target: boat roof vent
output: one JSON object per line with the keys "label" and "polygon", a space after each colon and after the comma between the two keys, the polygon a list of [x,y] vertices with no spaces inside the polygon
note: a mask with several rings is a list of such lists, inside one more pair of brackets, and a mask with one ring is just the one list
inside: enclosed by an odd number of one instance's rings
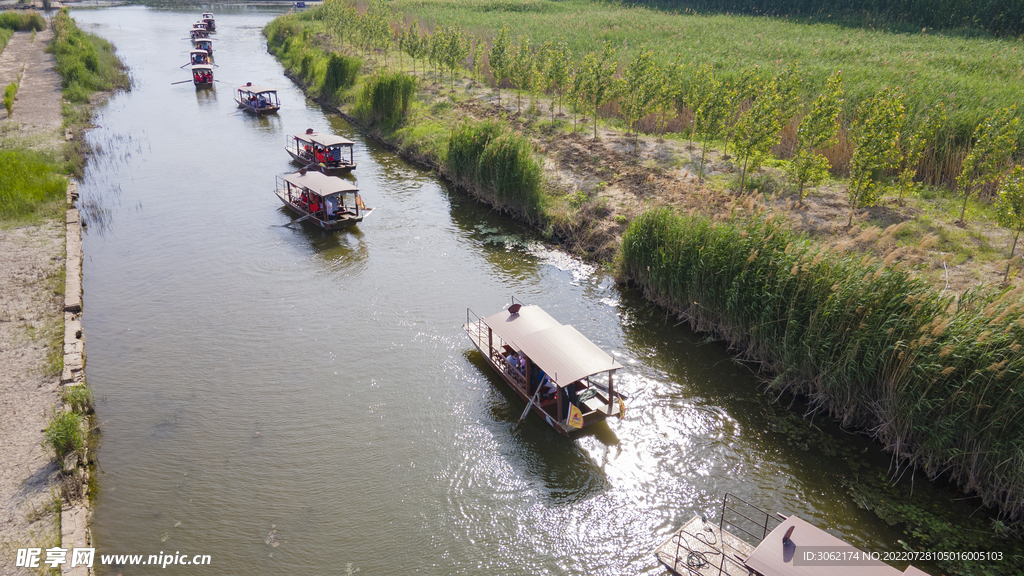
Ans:
{"label": "boat roof vent", "polygon": [[510,315],[514,315],[518,314],[521,308],[521,304],[517,303],[511,305],[508,309],[508,311]]}

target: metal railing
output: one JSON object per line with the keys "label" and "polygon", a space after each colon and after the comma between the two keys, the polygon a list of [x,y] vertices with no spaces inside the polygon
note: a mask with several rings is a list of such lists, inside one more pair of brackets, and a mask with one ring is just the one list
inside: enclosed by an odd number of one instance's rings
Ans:
{"label": "metal railing", "polygon": [[727,530],[733,534],[733,529],[738,530],[749,538],[741,538],[756,547],[766,537],[768,532],[781,524],[782,520],[768,512],[730,493],[726,493],[723,499],[722,510],[719,527],[720,531]]}

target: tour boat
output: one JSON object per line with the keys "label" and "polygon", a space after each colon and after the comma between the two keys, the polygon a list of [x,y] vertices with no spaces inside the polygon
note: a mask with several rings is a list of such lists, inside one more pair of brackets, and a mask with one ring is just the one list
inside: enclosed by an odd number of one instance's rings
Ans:
{"label": "tour boat", "polygon": [[344,228],[360,222],[374,210],[364,204],[357,187],[342,178],[326,175],[320,172],[302,169],[295,173],[277,177],[276,194],[286,207],[299,216],[292,224],[301,221],[307,221],[327,231],[332,231]]}
{"label": "tour boat", "polygon": [[213,76],[213,69],[211,65],[207,64],[199,64],[191,66],[191,70],[193,78],[193,82],[196,87],[208,87],[212,86],[214,81]]}
{"label": "tour boat", "polygon": [[[467,309],[467,321],[463,328],[490,365],[527,405],[523,417],[530,409],[558,432],[565,435],[613,416],[623,417],[625,408],[622,395],[614,390],[613,373],[624,367],[570,325],[563,325],[537,306],[524,306],[514,302],[508,309],[481,319]],[[599,382],[607,372],[607,386]]]}
{"label": "tour boat", "polygon": [[239,107],[247,111],[258,115],[270,113],[275,113],[280,109],[280,104],[276,90],[268,87],[255,86],[249,81],[245,86],[238,88],[235,99]]}
{"label": "tour boat", "polygon": [[308,128],[305,133],[292,135],[287,138],[286,150],[295,162],[307,167],[315,168],[329,175],[334,175],[353,170],[356,166],[354,159],[354,142],[345,138],[334,135],[318,133]]}
{"label": "tour boat", "polygon": [[194,28],[190,30],[190,36],[193,41],[202,38],[208,38],[210,33],[206,30],[201,28]]}
{"label": "tour boat", "polygon": [[200,30],[209,31],[208,27],[206,23],[202,21],[197,21],[199,22],[194,23],[192,27],[194,30],[196,29]]}
{"label": "tour boat", "polygon": [[903,571],[883,563],[879,552],[865,552],[794,515],[772,514],[731,494],[726,494],[723,499],[721,515],[716,524],[702,515],[696,515],[655,550],[655,557],[675,576],[790,576],[813,575],[844,576],[926,576],[925,572],[911,565]]}
{"label": "tour boat", "polygon": [[200,50],[205,50],[211,58],[213,55],[213,46],[212,39],[206,38],[198,38],[193,40],[193,44],[195,49]]}
{"label": "tour boat", "polygon": [[198,49],[194,49],[190,51],[190,65],[207,65],[211,63],[210,61],[211,55],[205,50]]}
{"label": "tour boat", "polygon": [[211,32],[214,32],[216,29],[214,17],[212,13],[203,13],[201,21],[206,25],[206,29]]}

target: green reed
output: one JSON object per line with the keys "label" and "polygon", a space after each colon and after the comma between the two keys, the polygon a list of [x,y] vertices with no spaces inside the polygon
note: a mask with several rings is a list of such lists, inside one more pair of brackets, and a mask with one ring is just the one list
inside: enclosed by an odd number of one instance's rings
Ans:
{"label": "green reed", "polygon": [[714,223],[703,217],[681,217],[665,209],[646,213],[633,222],[623,238],[623,274],[641,286],[650,298],[676,311],[696,329],[710,332],[728,341],[743,357],[761,363],[772,389],[799,393],[846,425],[860,428],[933,477],[946,474],[1012,519],[1024,515],[1024,336],[1024,289],[969,292],[958,299],[935,292],[926,284],[872,256],[857,256],[815,243],[763,218],[741,223]]}
{"label": "green reed", "polygon": [[85,446],[85,434],[82,428],[83,418],[78,412],[60,412],[55,410],[51,416],[44,433],[43,447],[53,450],[56,460],[61,461],[70,453],[83,453]]}
{"label": "green reed", "polygon": [[368,124],[380,126],[391,130],[403,121],[409,109],[410,102],[417,87],[417,82],[416,78],[401,72],[384,71],[366,79],[357,97],[353,112],[358,117]]}
{"label": "green reed", "polygon": [[541,198],[542,168],[535,156],[533,147],[525,137],[494,121],[466,122],[453,129],[449,138],[447,155],[445,163],[452,178],[463,185],[479,187],[493,196],[498,206],[527,216],[532,219],[539,218],[541,210]]}

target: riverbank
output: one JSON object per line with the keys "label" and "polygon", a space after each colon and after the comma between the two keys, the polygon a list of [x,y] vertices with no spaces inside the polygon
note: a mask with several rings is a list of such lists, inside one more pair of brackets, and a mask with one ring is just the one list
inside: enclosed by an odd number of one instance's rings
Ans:
{"label": "riverbank", "polygon": [[[788,229],[811,232],[815,239],[842,253],[870,260],[874,255],[885,257],[885,265],[912,272],[945,291],[963,290],[987,281],[992,284],[1001,281],[1003,261],[979,273],[978,259],[967,257],[954,264],[949,252],[931,250],[939,238],[949,238],[959,227],[930,216],[947,209],[944,202],[894,204],[857,212],[861,223],[850,227],[839,224],[846,214],[843,182],[833,181],[820,188],[817,195],[799,205],[782,188],[778,172],[770,168],[756,178],[757,192],[738,197],[727,182],[736,176],[736,166],[721,152],[712,153],[710,178],[703,186],[697,178],[692,153],[681,140],[640,136],[634,151],[634,139],[601,125],[598,141],[566,129],[570,117],[551,113],[552,122],[542,110],[553,106],[550,100],[530,95],[521,105],[509,90],[500,106],[492,90],[466,77],[433,82],[421,69],[421,89],[401,126],[382,126],[367,122],[357,109],[363,85],[324,95],[320,90],[321,76],[316,64],[322,50],[345,49],[311,29],[287,30],[272,25],[267,27],[270,48],[286,66],[290,76],[321,104],[343,116],[406,157],[438,170],[485,202],[503,208],[491,195],[457,178],[446,164],[450,133],[465,122],[495,119],[531,139],[544,161],[547,200],[540,230],[574,251],[610,265],[618,253],[623,232],[641,215],[661,206],[704,216],[713,221],[742,220],[742,216],[770,215]],[[1007,230],[971,229],[960,237],[964,244],[986,244],[1011,238]],[[930,535],[921,537],[928,543],[948,543],[950,521],[927,516]],[[912,517],[879,505],[885,500],[876,494],[876,501],[865,500],[866,506],[896,523]],[[718,317],[703,328],[724,336]],[[990,499],[991,504],[1005,496],[1001,483]],[[849,489],[861,499],[867,492],[856,486]],[[654,298],[671,309],[680,310],[669,300]],[[1017,514],[1013,505],[1002,510],[1009,516]],[[896,451],[905,456],[908,447],[902,444]],[[967,489],[978,486],[973,476]],[[987,542],[984,534],[973,543]],[[538,218],[524,218],[537,225]]]}
{"label": "riverbank", "polygon": [[[58,59],[46,48],[67,29],[70,18],[63,12],[61,25],[36,32],[16,32],[0,55],[0,83],[17,85],[9,116],[6,109],[0,123],[4,172],[5,208],[0,226],[0,363],[7,368],[0,373],[0,410],[11,416],[0,421],[3,450],[0,454],[0,552],[0,575],[22,573],[15,561],[18,548],[83,548],[90,544],[88,523],[91,419],[91,395],[86,382],[84,336],[80,322],[82,310],[81,225],[75,205],[78,197],[75,183],[67,183],[60,173],[74,174],[84,163],[85,150],[80,144],[87,110],[63,103]],[[62,573],[87,574],[85,566],[67,567]]]}

